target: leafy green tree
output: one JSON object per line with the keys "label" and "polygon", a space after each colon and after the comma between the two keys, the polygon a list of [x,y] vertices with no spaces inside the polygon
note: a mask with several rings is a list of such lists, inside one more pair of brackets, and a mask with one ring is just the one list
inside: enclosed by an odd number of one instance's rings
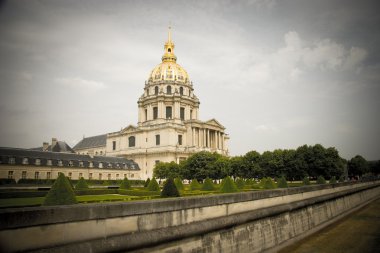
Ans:
{"label": "leafy green tree", "polygon": [[240,167],[241,171],[239,171],[238,175],[239,177],[250,178],[255,178],[262,177],[264,174],[262,169],[260,165],[261,157],[260,153],[256,151],[251,151],[246,153],[243,157],[243,166]]}
{"label": "leafy green tree", "polygon": [[173,161],[169,163],[161,162],[157,163],[154,168],[153,172],[153,176],[160,179],[181,177],[180,176],[181,174],[181,169],[179,165]]}
{"label": "leafy green tree", "polygon": [[119,188],[122,189],[129,189],[131,188],[131,184],[129,180],[125,177],[122,181]]}
{"label": "leafy green tree", "polygon": [[243,189],[245,185],[245,181],[241,178],[238,178],[235,183],[236,183],[237,188],[239,189]]}
{"label": "leafy green tree", "polygon": [[336,177],[334,176],[332,176],[329,181],[329,184],[336,184],[337,182]]}
{"label": "leafy green tree", "polygon": [[149,191],[160,191],[160,188],[158,183],[155,178],[154,176],[151,181],[150,179],[150,181],[148,187],[147,187]]}
{"label": "leafy green tree", "polygon": [[89,187],[87,183],[83,177],[81,177],[75,186],[75,190],[84,190],[89,189]]}
{"label": "leafy green tree", "polygon": [[190,190],[192,191],[201,189],[201,186],[197,179],[193,179],[190,184],[189,187],[190,185]]}
{"label": "leafy green tree", "polygon": [[77,202],[75,194],[71,185],[70,184],[69,180],[65,177],[63,173],[59,173],[58,177],[46,196],[43,205],[47,206],[56,205],[65,205],[76,204]]}
{"label": "leafy green tree", "polygon": [[175,177],[174,182],[176,186],[179,191],[184,190],[184,186],[181,179],[180,178],[176,178]]}
{"label": "leafy green tree", "polygon": [[305,176],[303,179],[303,185],[310,185],[310,181],[308,176]]}
{"label": "leafy green tree", "polygon": [[231,172],[227,173],[227,176],[239,177],[243,177],[244,175],[244,171],[246,171],[246,166],[244,162],[244,158],[241,156],[235,156],[230,159],[230,171]]}
{"label": "leafy green tree", "polygon": [[144,184],[144,188],[148,187],[149,184],[151,180],[149,179],[151,178],[147,178],[147,179]]}
{"label": "leafy green tree", "polygon": [[358,155],[357,155],[351,159],[348,163],[348,172],[350,176],[361,176],[369,171],[369,166],[367,161],[362,156]]}
{"label": "leafy green tree", "polygon": [[280,188],[288,188],[288,186],[286,178],[283,176],[279,178],[277,183],[277,187]]}
{"label": "leafy green tree", "polygon": [[210,174],[210,178],[214,179],[220,179],[226,177],[226,176],[231,174],[232,172],[230,159],[228,157],[224,156],[219,156],[215,162],[210,165],[210,166],[212,169],[211,173]]}
{"label": "leafy green tree", "polygon": [[195,178],[201,181],[208,177],[212,178],[217,179],[221,173],[218,166],[215,166],[216,162],[221,156],[220,154],[203,151],[194,154],[189,157],[183,162],[182,167],[182,177],[186,179],[190,179]]}
{"label": "leafy green tree", "polygon": [[326,184],[326,181],[324,177],[322,176],[318,176],[316,183],[319,184]]}
{"label": "leafy green tree", "polygon": [[220,191],[224,193],[229,193],[238,192],[238,189],[234,182],[230,177],[225,177],[227,178],[224,178],[221,184],[221,186]]}
{"label": "leafy green tree", "polygon": [[179,197],[180,195],[178,190],[175,184],[173,179],[171,178],[170,178],[166,180],[164,184],[163,189],[161,193],[161,197]]}
{"label": "leafy green tree", "polygon": [[215,188],[213,183],[211,179],[210,178],[206,178],[203,184],[202,183],[202,188],[200,188],[204,191],[213,191]]}

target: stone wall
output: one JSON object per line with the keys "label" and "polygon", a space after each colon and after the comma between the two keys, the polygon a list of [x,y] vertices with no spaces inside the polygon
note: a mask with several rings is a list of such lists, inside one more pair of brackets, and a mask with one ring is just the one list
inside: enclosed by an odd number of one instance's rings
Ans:
{"label": "stone wall", "polygon": [[331,185],[322,185],[254,192],[197,197],[123,203],[77,205],[71,206],[7,209],[0,211],[0,244],[3,251],[16,251],[48,249],[53,252],[79,251],[84,252],[126,251],[149,252],[257,252],[274,249],[321,227],[362,205],[380,196],[380,181],[363,183],[346,183]]}

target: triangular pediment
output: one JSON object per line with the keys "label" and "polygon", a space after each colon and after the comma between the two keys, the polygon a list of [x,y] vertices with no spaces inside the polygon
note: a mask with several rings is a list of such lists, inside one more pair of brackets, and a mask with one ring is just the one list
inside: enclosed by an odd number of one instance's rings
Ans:
{"label": "triangular pediment", "polygon": [[130,125],[128,126],[123,129],[122,129],[120,133],[127,133],[136,131],[137,127],[132,125]]}
{"label": "triangular pediment", "polygon": [[221,128],[225,129],[224,128],[224,126],[219,123],[216,119],[211,119],[205,122],[205,123],[209,125],[215,126]]}

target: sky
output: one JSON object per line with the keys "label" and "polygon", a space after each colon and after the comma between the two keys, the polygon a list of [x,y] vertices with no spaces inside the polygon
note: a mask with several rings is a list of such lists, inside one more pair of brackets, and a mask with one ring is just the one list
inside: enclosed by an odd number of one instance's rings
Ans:
{"label": "sky", "polygon": [[41,146],[43,142],[55,137],[73,146],[82,138],[117,131],[131,124],[137,125],[137,100],[142,95],[144,84],[153,68],[160,63],[169,24],[171,28],[178,63],[186,69],[194,86],[194,92],[200,100],[200,120],[208,120],[214,118],[224,125],[230,137],[229,146],[230,155],[241,155],[252,150],[260,152],[277,149],[292,149],[305,144],[310,145],[321,144],[326,147],[336,147],[342,157],[349,159],[358,154],[369,160],[380,159],[380,129],[379,125],[380,93],[380,5],[379,1],[323,0],[284,0],[208,1],[144,1],[22,0],[0,1],[0,146],[26,148]]}

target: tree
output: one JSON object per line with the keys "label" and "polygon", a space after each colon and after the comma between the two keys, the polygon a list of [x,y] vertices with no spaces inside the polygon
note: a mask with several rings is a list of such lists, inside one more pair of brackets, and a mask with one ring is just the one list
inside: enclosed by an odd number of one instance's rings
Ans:
{"label": "tree", "polygon": [[160,179],[181,177],[180,176],[181,174],[181,170],[179,165],[173,161],[169,163],[161,162],[157,163],[154,168],[153,172],[153,176]]}
{"label": "tree", "polygon": [[178,190],[175,184],[173,179],[171,178],[170,178],[165,181],[163,189],[161,193],[161,197],[179,197],[180,195]]}
{"label": "tree", "polygon": [[204,191],[213,191],[214,189],[214,185],[211,179],[210,178],[206,178],[203,184],[201,189]]}
{"label": "tree", "polygon": [[316,183],[319,184],[326,184],[326,181],[324,177],[322,176],[318,176]]}
{"label": "tree", "polygon": [[348,172],[349,176],[361,176],[369,171],[369,169],[368,162],[362,157],[363,156],[357,155],[351,159],[348,163],[347,165],[348,167]]}
{"label": "tree", "polygon": [[44,200],[43,205],[47,206],[56,205],[65,205],[76,204],[77,202],[75,194],[71,185],[70,184],[69,180],[65,177],[63,173],[59,173],[58,177],[52,187],[49,191]]}
{"label": "tree", "polygon": [[283,176],[279,178],[277,183],[277,187],[280,188],[287,188],[288,186],[287,181],[284,176]]}
{"label": "tree", "polygon": [[199,183],[197,179],[193,179],[190,184],[190,190],[192,191],[201,189],[201,185]]}
{"label": "tree", "polygon": [[175,177],[174,182],[178,190],[180,191],[184,189],[184,186],[181,179],[180,178],[176,178]]}
{"label": "tree", "polygon": [[239,168],[242,169],[239,174],[239,177],[250,178],[258,178],[263,176],[263,171],[260,166],[261,154],[255,151],[250,151],[245,154],[243,158],[243,164],[244,165]]}
{"label": "tree", "polygon": [[125,177],[122,181],[119,188],[122,189],[129,189],[131,188],[131,184],[129,180]]}
{"label": "tree", "polygon": [[149,184],[151,180],[149,179],[151,178],[147,178],[147,179],[144,184],[144,188],[148,187]]}
{"label": "tree", "polygon": [[303,179],[303,185],[310,185],[310,183],[309,176],[305,176]]}
{"label": "tree", "polygon": [[150,179],[150,181],[148,187],[147,187],[149,191],[160,191],[160,189],[159,185],[156,180],[154,176],[151,181]]}
{"label": "tree", "polygon": [[336,184],[337,182],[336,177],[334,176],[330,178],[329,183],[330,184]]}
{"label": "tree", "polygon": [[89,187],[87,183],[83,177],[81,177],[75,186],[75,190],[84,190],[89,189]]}
{"label": "tree", "polygon": [[212,178],[217,179],[221,173],[218,169],[219,167],[215,166],[215,162],[222,156],[220,154],[203,151],[194,154],[189,157],[183,162],[182,167],[182,177],[186,179],[190,179],[195,178],[201,181],[208,177]]}
{"label": "tree", "polygon": [[243,189],[245,185],[245,181],[241,178],[238,178],[235,183],[236,183],[237,188],[239,189]]}
{"label": "tree", "polygon": [[228,176],[229,177],[224,178],[221,184],[221,186],[220,191],[224,193],[229,193],[238,192],[238,189],[233,180]]}

